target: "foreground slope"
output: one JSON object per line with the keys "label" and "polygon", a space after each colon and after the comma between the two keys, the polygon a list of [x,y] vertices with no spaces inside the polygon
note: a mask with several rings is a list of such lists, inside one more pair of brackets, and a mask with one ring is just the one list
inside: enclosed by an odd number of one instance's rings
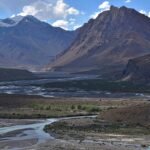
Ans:
{"label": "foreground slope", "polygon": [[108,121],[113,122],[118,122],[130,124],[145,125],[149,126],[150,122],[150,104],[143,104],[141,105],[140,105],[128,107],[116,109],[104,112],[100,117],[101,118]]}
{"label": "foreground slope", "polygon": [[117,8],[112,6],[110,11],[106,11],[102,13],[94,20],[92,19],[81,28],[79,33],[76,39],[71,46],[67,50],[63,52],[59,58],[55,60],[53,64],[50,65],[48,69],[53,70],[71,72],[75,73],[79,72],[98,73],[104,77],[108,77],[112,78],[117,77],[121,75],[124,68],[128,62],[128,60],[142,55],[150,53],[150,19],[146,16],[141,14],[133,9],[130,9],[125,7]]}

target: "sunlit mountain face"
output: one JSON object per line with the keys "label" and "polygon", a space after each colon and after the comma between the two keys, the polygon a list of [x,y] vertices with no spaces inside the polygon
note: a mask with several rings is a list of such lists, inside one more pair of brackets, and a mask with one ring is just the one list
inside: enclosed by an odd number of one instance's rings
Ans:
{"label": "sunlit mountain face", "polygon": [[112,6],[109,10],[102,13],[95,19],[92,19],[80,29],[80,31],[76,39],[70,47],[59,57],[52,63],[50,64],[49,69],[52,70],[69,72],[74,73],[83,73],[98,74],[105,78],[117,78],[119,79],[122,75],[125,68],[129,60],[150,53],[150,18],[140,13],[135,10],[124,7],[119,8]]}

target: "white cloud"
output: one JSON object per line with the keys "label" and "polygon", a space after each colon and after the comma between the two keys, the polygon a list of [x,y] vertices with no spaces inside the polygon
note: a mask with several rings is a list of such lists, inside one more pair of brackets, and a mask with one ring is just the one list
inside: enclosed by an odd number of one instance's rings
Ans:
{"label": "white cloud", "polygon": [[[22,15],[20,16],[32,15],[41,20],[46,20],[44,21],[51,19],[56,20],[52,25],[56,27],[60,27],[67,30],[68,29],[73,29],[76,24],[76,20],[72,17],[80,14],[83,15],[83,14],[82,10],[81,12],[77,9],[73,7],[68,5],[68,4],[63,1],[65,0],[38,0],[34,1],[32,0],[32,3],[29,5],[24,5],[21,12],[17,14],[17,16]],[[14,18],[14,15],[13,16]]]}
{"label": "white cloud", "polygon": [[24,6],[22,12],[17,15],[24,16],[29,15],[33,15],[33,16],[37,14],[38,12],[34,6]]}
{"label": "white cloud", "polygon": [[75,30],[81,27],[83,25],[76,25],[72,28]]}
{"label": "white cloud", "polygon": [[18,14],[19,15],[24,16],[28,15],[32,15],[36,17],[41,20],[56,19],[62,19],[66,18],[71,15],[79,15],[80,13],[80,11],[75,8],[70,6],[63,1],[65,0],[39,0],[34,2],[29,5],[24,6],[22,10],[23,11]]}
{"label": "white cloud", "polygon": [[52,11],[55,11],[51,13],[54,13],[56,16],[65,17],[67,16],[66,10],[67,12],[68,6],[66,3],[65,4],[63,0],[57,0],[55,7],[54,5],[54,10]]}
{"label": "white cloud", "polygon": [[124,2],[129,3],[131,2],[131,0],[127,0]]}
{"label": "white cloud", "polygon": [[66,30],[68,30],[68,28],[69,22],[65,20],[59,20],[55,21],[52,25],[55,27],[60,27]]}
{"label": "white cloud", "polygon": [[79,10],[76,9],[72,7],[67,10],[68,14],[73,15],[79,15],[80,14]]}
{"label": "white cloud", "polygon": [[98,16],[100,12],[96,12],[89,17],[95,19],[98,17]]}
{"label": "white cloud", "polygon": [[71,30],[69,29],[73,30],[72,29],[74,30],[82,26],[83,25],[76,24],[76,19],[72,18],[68,19],[70,20],[58,20],[53,23],[52,26],[56,27],[60,27],[66,30]]}
{"label": "white cloud", "polygon": [[14,14],[9,18],[13,18],[17,15]]}
{"label": "white cloud", "polygon": [[146,11],[142,10],[138,11],[142,14],[147,15]]}
{"label": "white cloud", "polygon": [[102,11],[105,11],[110,9],[110,5],[109,1],[104,1],[103,3],[99,5],[99,9]]}
{"label": "white cloud", "polygon": [[109,1],[105,1],[99,5],[99,8],[98,6],[99,11],[93,13],[90,17],[91,18],[96,19],[100,13],[101,13],[110,9],[110,2]]}
{"label": "white cloud", "polygon": [[150,17],[150,11],[148,12],[147,12],[144,10],[143,10],[138,11],[142,14],[146,15],[146,16]]}

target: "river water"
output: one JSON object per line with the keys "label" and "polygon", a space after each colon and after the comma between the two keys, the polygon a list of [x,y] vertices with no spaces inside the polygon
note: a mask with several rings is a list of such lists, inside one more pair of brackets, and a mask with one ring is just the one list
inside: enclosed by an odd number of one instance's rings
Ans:
{"label": "river water", "polygon": [[[8,127],[4,127],[0,128],[0,145],[2,145],[2,143],[7,143],[5,146],[5,148],[7,144],[8,148],[6,149],[13,150],[27,149],[30,147],[28,146],[20,143],[28,140],[37,140],[36,145],[46,142],[47,140],[51,140],[55,138],[54,137],[47,133],[43,130],[46,125],[51,124],[58,121],[64,119],[62,120],[77,118],[93,118],[97,116],[80,116],[78,117],[69,117],[65,118],[53,119],[39,120],[39,122],[38,123],[23,125],[17,125]],[[9,146],[9,143],[13,143],[12,142],[17,143],[15,144]],[[17,147],[18,144],[17,144],[19,141],[21,147]],[[13,134],[8,134],[8,133],[12,133]]]}
{"label": "river water", "polygon": [[126,98],[133,97],[144,97],[149,98],[150,96],[149,94],[137,93],[112,93],[109,91],[89,91],[78,89],[72,88],[68,89],[56,88],[46,88],[41,86],[41,85],[46,83],[66,81],[74,80],[93,79],[98,79],[97,76],[90,75],[86,76],[79,76],[75,75],[77,76],[57,77],[53,77],[45,79],[30,80],[20,81],[2,82],[0,82],[0,94],[4,93],[9,94],[15,94],[32,95],[36,95],[46,97],[89,97],[87,98],[94,97],[98,98],[101,97],[119,98],[128,97]]}
{"label": "river water", "polygon": [[[94,118],[97,116],[81,116],[77,117],[71,117],[55,119],[55,118],[53,119],[39,120],[39,122],[31,124],[21,125],[17,125],[8,127],[4,127],[0,128],[0,149],[5,150],[30,150],[28,149],[32,150],[34,148],[32,147],[46,142],[47,141],[51,142],[51,140],[55,140],[55,138],[51,135],[47,133],[45,133],[43,129],[44,129],[45,125],[51,124],[60,120],[63,120],[77,118]],[[140,149],[140,145],[136,144],[130,144],[119,140],[115,139],[114,143],[118,144],[119,147],[119,144],[125,145],[134,149],[138,150]],[[108,138],[108,142],[107,140],[105,141],[103,140],[102,139],[102,143],[109,144],[110,142]],[[30,144],[32,143],[29,142],[33,140],[35,140],[35,143]],[[149,148],[145,148],[145,150],[150,150],[150,146]],[[27,143],[24,142],[27,141]],[[101,144],[101,141],[99,141],[100,142]],[[143,150],[143,148],[141,149]],[[9,134],[10,133],[12,134]],[[114,138],[113,139],[114,141]]]}
{"label": "river water", "polygon": [[[63,90],[65,89],[47,89],[40,86],[40,85],[44,83],[48,83],[56,81],[64,81],[73,80],[90,79],[94,79],[97,77],[93,76],[74,76],[76,77],[50,78],[46,79],[42,79],[26,81],[22,81],[4,82],[0,82],[0,93],[15,94],[35,95],[39,95],[45,97],[112,97],[110,98],[117,97],[150,97],[150,95],[145,95],[141,93],[112,93],[108,91],[87,91],[75,89]],[[45,120],[41,120],[40,119],[38,123],[23,125],[19,125],[8,127],[6,127],[0,128],[0,147],[2,143],[16,142],[16,141],[20,143],[20,145],[22,141],[36,139],[35,145],[36,144],[44,143],[45,141],[55,139],[51,135],[44,132],[43,130],[44,126],[60,120],[61,119],[47,119]],[[10,149],[12,150],[16,150],[20,149],[17,145],[13,145]],[[28,149],[29,144],[25,146],[20,146],[22,147],[21,148],[25,148]],[[12,133],[10,132],[14,132],[11,136],[7,133]],[[71,119],[69,118],[60,118],[63,119]],[[76,118],[80,118],[82,117],[78,117]],[[150,150],[150,147],[149,149],[146,150]]]}

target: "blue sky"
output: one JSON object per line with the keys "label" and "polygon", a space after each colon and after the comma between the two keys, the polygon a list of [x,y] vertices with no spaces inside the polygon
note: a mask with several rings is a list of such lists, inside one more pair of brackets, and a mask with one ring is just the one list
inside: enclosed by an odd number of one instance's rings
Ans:
{"label": "blue sky", "polygon": [[23,16],[28,15],[32,15],[38,18],[39,19],[47,22],[54,26],[58,26],[68,30],[72,30],[82,25],[86,22],[91,18],[95,18],[98,14],[109,9],[110,5],[113,5],[118,7],[122,6],[126,6],[132,8],[133,8],[150,17],[150,0],[0,0],[0,18],[15,17],[13,16],[21,15]]}

